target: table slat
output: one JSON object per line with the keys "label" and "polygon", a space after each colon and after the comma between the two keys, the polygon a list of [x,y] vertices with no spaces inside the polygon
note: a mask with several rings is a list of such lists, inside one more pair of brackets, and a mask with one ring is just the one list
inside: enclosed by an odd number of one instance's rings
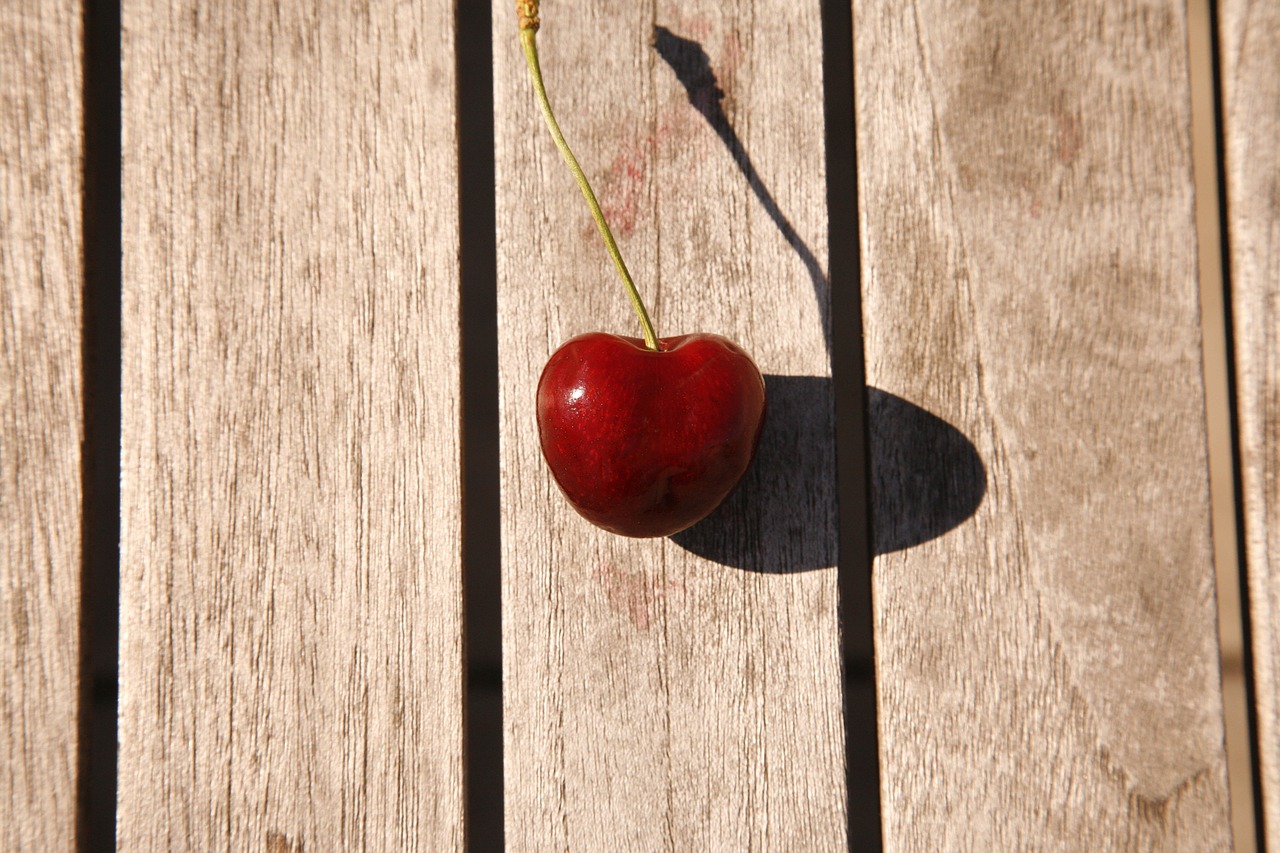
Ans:
{"label": "table slat", "polygon": [[[877,557],[873,569],[884,835],[888,849],[1229,849],[1230,841],[1214,594],[1197,296],[1185,13],[1180,3],[886,3],[854,2],[858,163],[867,383],[929,412],[937,421],[872,402],[870,448]],[[924,487],[938,489],[932,501],[913,500]]]}
{"label": "table slat", "polygon": [[83,261],[82,218],[82,10],[79,3],[26,0],[0,5],[0,754],[0,850],[70,850],[75,844],[82,487],[80,477],[83,399],[81,370]]}
{"label": "table slat", "polygon": [[463,845],[457,202],[452,3],[174,3],[126,0],[123,11],[124,290],[119,843],[126,850],[447,850]]}
{"label": "table slat", "polygon": [[1221,80],[1224,109],[1225,170],[1239,459],[1257,727],[1258,756],[1262,778],[1261,803],[1268,849],[1280,850],[1280,141],[1280,8],[1273,4],[1225,0],[1219,4]]}
{"label": "table slat", "polygon": [[580,519],[562,498],[539,454],[534,402],[537,379],[549,354],[568,337],[594,329],[638,336],[638,326],[578,193],[537,113],[509,3],[493,3],[501,421],[507,846],[514,850],[844,850],[845,813],[837,596],[832,392],[823,325],[828,304],[820,4],[814,1],[545,3],[539,41],[551,101],[598,194],[662,336],[704,331],[727,335],[750,351],[767,377],[770,419],[759,456],[740,491],[719,514],[674,539],[632,540],[601,532]]}

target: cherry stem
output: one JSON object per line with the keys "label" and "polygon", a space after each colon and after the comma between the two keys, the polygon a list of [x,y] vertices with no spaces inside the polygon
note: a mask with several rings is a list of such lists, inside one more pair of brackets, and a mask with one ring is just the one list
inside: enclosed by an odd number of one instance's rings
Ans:
{"label": "cherry stem", "polygon": [[556,121],[547,97],[540,68],[535,38],[540,22],[538,16],[538,0],[517,0],[516,7],[519,20],[520,39],[533,82],[538,104],[556,145],[588,204],[593,218],[603,239],[641,324],[646,347],[650,350],[658,350],[657,335],[643,302],[621,255],[616,242],[587,178],[568,145]]}

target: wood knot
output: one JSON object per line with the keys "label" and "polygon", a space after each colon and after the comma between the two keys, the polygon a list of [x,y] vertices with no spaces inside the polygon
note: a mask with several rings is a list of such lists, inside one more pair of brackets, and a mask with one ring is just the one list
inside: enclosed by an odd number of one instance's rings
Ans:
{"label": "wood knot", "polygon": [[516,0],[515,6],[520,30],[537,30],[540,25],[538,0]]}
{"label": "wood knot", "polygon": [[282,832],[272,830],[266,833],[265,842],[265,853],[304,853],[305,847],[301,836],[295,839]]}

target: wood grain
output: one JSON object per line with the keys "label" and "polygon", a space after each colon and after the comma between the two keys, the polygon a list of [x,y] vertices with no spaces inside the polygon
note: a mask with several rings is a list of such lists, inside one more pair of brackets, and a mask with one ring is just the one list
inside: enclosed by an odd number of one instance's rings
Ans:
{"label": "wood grain", "polygon": [[1235,381],[1244,542],[1249,601],[1258,749],[1262,783],[1260,810],[1263,814],[1268,849],[1280,850],[1280,142],[1280,9],[1275,4],[1227,0],[1219,5],[1221,81],[1224,108],[1225,174],[1234,343]]}
{"label": "wood grain", "polygon": [[27,0],[0,5],[0,753],[0,850],[71,850],[75,845],[81,519],[80,449],[82,437],[81,319],[83,275],[82,206],[82,12],[79,3]]}
{"label": "wood grain", "polygon": [[460,624],[457,199],[452,8],[447,1],[175,4],[126,0],[123,11],[124,289],[119,846],[127,850],[444,850],[462,847],[462,658]]}
{"label": "wood grain", "polygon": [[[727,335],[750,351],[767,377],[770,419],[757,461],[742,488],[718,514],[673,539],[631,540],[604,533],[579,518],[560,495],[540,457],[534,413],[535,386],[545,360],[564,339],[593,328],[631,335],[639,329],[575,187],[540,120],[519,47],[514,14],[506,0],[493,3],[501,416],[506,844],[512,850],[845,850],[845,808],[837,603],[833,423],[828,354],[824,345],[826,226],[819,4],[811,1],[545,3],[539,42],[549,93],[567,135],[598,193],[662,336],[705,330]],[[679,75],[690,81],[699,113]]]}
{"label": "wood grain", "polygon": [[[967,437],[981,460],[976,511],[948,533],[877,557],[873,569],[884,837],[887,849],[1220,850],[1230,846],[1214,595],[1197,300],[1184,9],[1176,2],[960,4],[855,2],[855,68],[864,322],[868,383],[922,407]],[[973,489],[971,466],[952,454],[930,454],[928,435],[901,437],[911,423],[875,415],[870,428],[876,529],[929,526],[928,511],[905,521],[887,498],[911,488],[903,472],[939,471],[954,493]]]}

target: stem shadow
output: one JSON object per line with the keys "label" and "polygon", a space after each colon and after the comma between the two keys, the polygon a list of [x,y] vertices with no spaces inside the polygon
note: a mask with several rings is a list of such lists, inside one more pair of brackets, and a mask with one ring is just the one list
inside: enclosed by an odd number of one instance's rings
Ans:
{"label": "stem shadow", "polygon": [[711,66],[709,57],[699,42],[677,36],[663,26],[655,26],[653,46],[659,55],[672,69],[686,90],[690,104],[703,116],[723,143],[761,205],[789,245],[800,258],[811,280],[820,316],[827,353],[831,353],[831,329],[829,283],[819,261],[784,214],[763,181],[723,109],[722,102],[725,95]]}

